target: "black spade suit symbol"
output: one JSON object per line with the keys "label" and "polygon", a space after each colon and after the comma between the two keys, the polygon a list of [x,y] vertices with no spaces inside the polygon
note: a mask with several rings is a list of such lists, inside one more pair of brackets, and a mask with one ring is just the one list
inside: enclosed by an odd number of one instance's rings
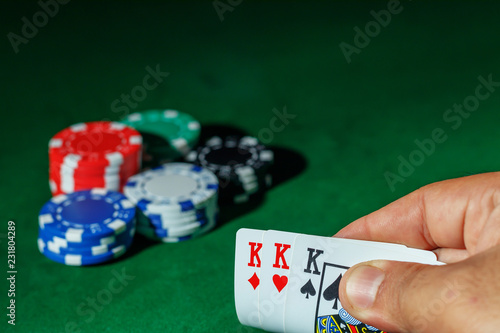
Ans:
{"label": "black spade suit symbol", "polygon": [[303,285],[300,290],[301,293],[306,295],[306,299],[310,298],[309,297],[309,295],[314,296],[316,295],[316,291],[312,283],[311,279],[309,279],[308,282]]}
{"label": "black spade suit symbol", "polygon": [[334,282],[324,290],[323,295],[324,299],[328,301],[334,301],[333,307],[332,308],[336,310],[337,310],[338,306],[337,305],[339,297],[339,287],[342,276],[341,273]]}

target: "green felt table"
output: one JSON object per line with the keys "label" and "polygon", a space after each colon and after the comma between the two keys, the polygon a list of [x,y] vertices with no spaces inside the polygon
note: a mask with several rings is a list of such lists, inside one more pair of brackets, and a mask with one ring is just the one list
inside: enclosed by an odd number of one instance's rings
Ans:
{"label": "green felt table", "polygon": [[[220,0],[201,2],[70,2],[51,9],[53,16],[36,14],[44,9],[38,2],[3,2],[1,6],[1,93],[2,97],[0,230],[2,279],[0,332],[252,332],[239,324],[234,308],[233,281],[235,234],[239,228],[271,229],[330,236],[350,222],[430,182],[500,169],[498,124],[500,119],[499,2],[353,2],[284,2]],[[234,127],[260,138],[280,152],[278,181],[261,203],[223,210],[220,227],[199,239],[177,244],[152,244],[138,241],[122,260],[95,267],[69,267],[54,262],[41,255],[36,247],[38,210],[49,199],[47,141],[59,130],[77,122],[118,119],[127,113],[151,108],[173,108],[192,114],[205,128]],[[16,224],[16,327],[7,324],[7,223],[10,219]],[[23,26],[34,19],[39,26],[36,32]],[[156,70],[156,82],[145,77]]]}

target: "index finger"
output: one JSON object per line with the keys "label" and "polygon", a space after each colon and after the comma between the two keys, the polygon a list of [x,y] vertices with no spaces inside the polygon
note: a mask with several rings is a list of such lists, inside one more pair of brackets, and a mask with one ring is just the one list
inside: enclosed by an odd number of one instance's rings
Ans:
{"label": "index finger", "polygon": [[430,250],[438,248],[466,249],[475,248],[482,231],[494,209],[499,204],[500,172],[495,172],[448,180],[425,186],[376,211],[353,222],[338,232],[335,236],[339,237],[386,242],[399,243],[412,247]]}

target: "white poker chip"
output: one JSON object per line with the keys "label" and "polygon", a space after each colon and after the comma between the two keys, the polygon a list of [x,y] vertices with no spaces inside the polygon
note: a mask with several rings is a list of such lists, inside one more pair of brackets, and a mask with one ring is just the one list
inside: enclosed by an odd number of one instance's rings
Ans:
{"label": "white poker chip", "polygon": [[218,194],[218,178],[208,169],[187,163],[167,163],[157,168],[145,171],[128,179],[127,183],[124,187],[124,194],[142,210],[145,211],[161,206],[161,211],[167,213],[186,212],[195,210]]}
{"label": "white poker chip", "polygon": [[181,212],[175,211],[170,210],[163,205],[157,205],[153,203],[149,203],[146,210],[142,212],[147,216],[156,215],[160,215],[162,218],[171,219],[173,220],[190,218],[195,216],[201,211],[205,211],[209,210],[213,207],[217,206],[218,195],[217,194],[212,197],[208,199],[204,202],[196,206],[196,209]]}

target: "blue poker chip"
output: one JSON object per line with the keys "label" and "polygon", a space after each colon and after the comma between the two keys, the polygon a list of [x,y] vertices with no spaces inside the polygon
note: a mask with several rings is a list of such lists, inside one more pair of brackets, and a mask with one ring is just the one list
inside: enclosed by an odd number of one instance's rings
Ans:
{"label": "blue poker chip", "polygon": [[195,236],[191,235],[186,235],[188,236],[178,237],[168,237],[158,238],[159,241],[166,243],[176,243],[186,241],[191,239]]}
{"label": "blue poker chip", "polygon": [[165,213],[179,213],[193,211],[204,205],[217,195],[219,185],[217,177],[212,172],[207,169],[187,163],[167,163],[157,168],[145,171],[129,178],[127,183],[124,188],[125,195],[143,211],[150,211],[154,212],[156,208]]}
{"label": "blue poker chip", "polygon": [[214,229],[217,225],[216,221],[218,220],[214,219],[208,223],[193,234],[181,237],[156,237],[155,239],[164,243],[176,243],[181,242],[199,237]]}
{"label": "blue poker chip", "polygon": [[158,237],[153,230],[153,232],[149,231],[142,233],[138,231],[138,235],[139,234],[151,240],[159,242],[168,243],[177,243],[193,239],[195,237],[199,234],[198,233],[177,237]]}
{"label": "blue poker chip", "polygon": [[195,238],[203,235],[212,230],[217,226],[218,216],[218,212],[216,212],[211,219],[208,220],[207,223],[202,226],[193,233],[186,235],[177,237],[173,236],[164,236],[166,233],[159,231],[156,229],[149,226],[143,222],[138,222],[138,228],[137,232],[147,238],[157,241],[167,243],[176,243],[181,242]]}
{"label": "blue poker chip", "polygon": [[192,211],[188,213],[183,213],[174,215],[161,213],[162,214],[157,214],[146,211],[144,212],[139,209],[137,211],[138,220],[144,221],[148,222],[144,224],[153,226],[157,228],[168,228],[190,223],[197,221],[204,220],[208,219],[209,220],[214,218],[214,214],[218,209],[216,200],[212,200],[211,204],[203,208]]}
{"label": "blue poker chip", "polygon": [[54,243],[55,246],[60,247],[79,249],[85,249],[97,246],[108,245],[108,246],[114,244],[121,242],[124,238],[128,237],[127,234],[132,236],[135,232],[136,222],[137,218],[135,218],[133,222],[128,225],[126,229],[122,232],[100,238],[86,239],[79,242],[71,242],[66,239],[50,233],[47,229],[43,229],[39,228],[39,238],[43,238],[45,241],[49,242]]}
{"label": "blue poker chip", "polygon": [[207,216],[207,207],[197,209],[190,212],[191,213],[187,213],[180,215],[173,215],[158,213],[156,213],[148,211],[143,211],[142,213],[149,218],[163,219],[165,220],[178,221],[201,218],[202,217]]}
{"label": "blue poker chip", "polygon": [[123,194],[105,189],[91,189],[93,190],[79,191],[64,195],[58,195],[47,202],[42,208],[39,215],[39,227],[45,233],[59,237],[73,243],[81,243],[90,240],[99,239],[121,233],[134,221],[135,215],[135,207]]}
{"label": "blue poker chip", "polygon": [[132,239],[129,243],[121,245],[110,250],[105,253],[93,256],[84,255],[78,254],[62,254],[53,252],[48,249],[47,244],[43,240],[39,238],[38,241],[38,247],[40,252],[48,258],[52,260],[66,265],[75,266],[83,266],[94,265],[103,263],[108,262],[123,255],[131,245]]}
{"label": "blue poker chip", "polygon": [[198,237],[209,231],[209,229],[208,229],[204,232],[198,232],[194,234],[180,237],[158,237],[155,235],[150,235],[152,234],[146,235],[142,235],[152,240],[165,243],[177,243],[193,239]]}
{"label": "blue poker chip", "polygon": [[208,215],[200,214],[195,216],[181,220],[166,219],[156,215],[152,215],[148,217],[141,219],[141,222],[147,221],[152,226],[159,228],[164,228],[166,229],[171,228],[175,228],[179,226],[188,224],[209,219]]}
{"label": "blue poker chip", "polygon": [[167,237],[190,234],[195,232],[209,223],[209,219],[201,219],[203,220],[199,220],[186,224],[178,225],[167,227],[159,227],[147,221],[143,221],[137,224],[138,228],[145,229],[143,228],[151,229],[158,232],[157,235],[160,237]]}
{"label": "blue poker chip", "polygon": [[48,250],[54,253],[65,255],[70,254],[93,256],[104,254],[121,245],[132,243],[135,233],[135,225],[133,227],[117,236],[116,237],[113,242],[109,243],[102,242],[101,244],[82,246],[82,243],[74,243],[80,245],[75,247],[63,239],[56,237],[47,237],[40,232],[39,237],[46,245]]}
{"label": "blue poker chip", "polygon": [[159,204],[160,205],[154,204],[149,200],[140,200],[138,206],[139,210],[143,211],[145,215],[160,215],[164,217],[173,218],[185,217],[195,215],[200,212],[203,212],[212,209],[212,207],[216,206],[218,202],[218,193],[216,193],[203,202],[197,205],[191,209],[183,211],[177,211],[172,209],[171,205]]}
{"label": "blue poker chip", "polygon": [[217,208],[212,208],[207,214],[203,214],[193,215],[192,218],[188,218],[183,220],[177,220],[167,219],[163,217],[152,215],[148,217],[138,210],[137,217],[137,225],[139,226],[162,230],[177,230],[182,227],[187,225],[191,225],[195,223],[203,227],[208,223],[212,223],[216,220],[218,215]]}
{"label": "blue poker chip", "polygon": [[191,223],[168,228],[169,229],[163,228],[158,228],[150,227],[140,224],[137,227],[137,232],[147,236],[151,235],[152,236],[163,238],[164,237],[181,237],[193,234],[209,222],[206,220],[202,220]]}

